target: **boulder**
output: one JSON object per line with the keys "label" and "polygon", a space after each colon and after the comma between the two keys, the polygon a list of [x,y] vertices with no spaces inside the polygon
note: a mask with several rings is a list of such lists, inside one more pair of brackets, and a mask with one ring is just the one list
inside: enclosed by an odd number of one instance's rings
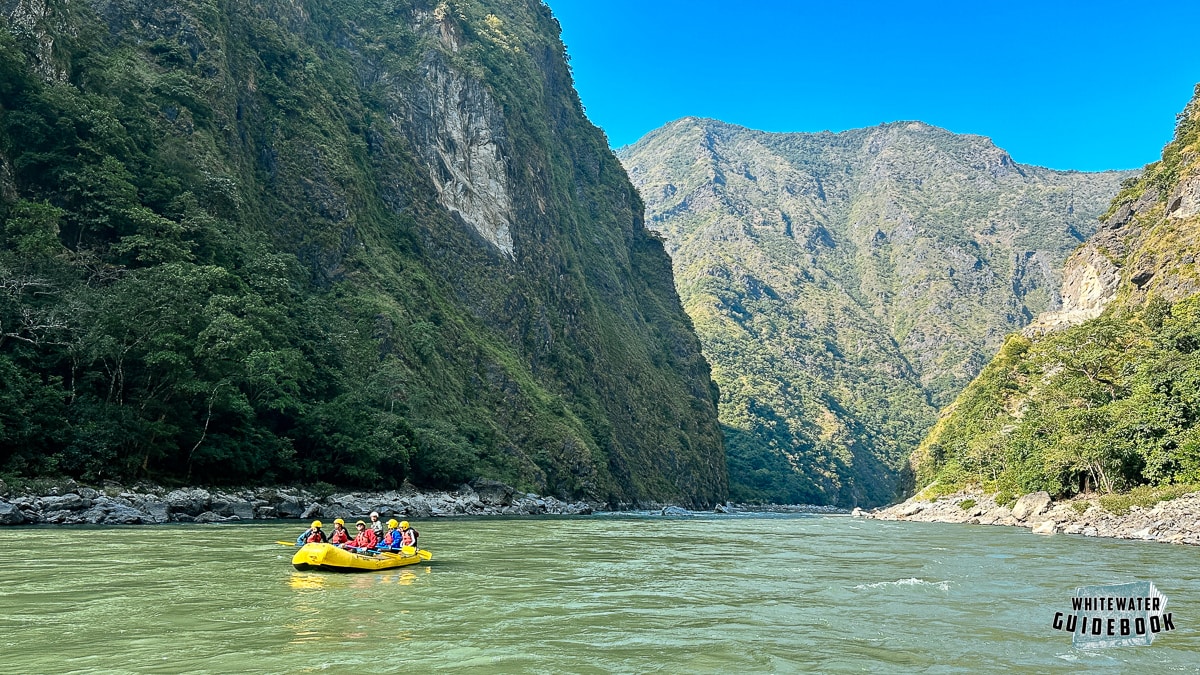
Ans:
{"label": "boulder", "polygon": [[279,517],[286,518],[301,518],[306,509],[294,500],[285,498],[274,505],[275,510]]}
{"label": "boulder", "polygon": [[255,517],[262,519],[272,519],[277,517],[276,510],[274,507],[268,506],[256,506],[255,511]]}
{"label": "boulder", "polygon": [[667,516],[688,516],[692,515],[690,511],[677,506],[671,505],[673,506],[668,506],[661,509],[660,515]]}
{"label": "boulder", "polygon": [[172,491],[164,497],[172,512],[195,516],[209,509],[211,498],[208,492],[200,489],[187,490],[182,489]]}
{"label": "boulder", "polygon": [[145,501],[141,506],[142,511],[147,515],[147,521],[158,524],[169,522],[170,518],[170,508],[167,503],[158,501]]}
{"label": "boulder", "polygon": [[117,503],[104,503],[90,509],[82,514],[83,521],[92,524],[137,524],[145,521],[145,514],[133,507]]}
{"label": "boulder", "polygon": [[0,525],[17,525],[25,522],[26,519],[22,512],[14,505],[4,501],[0,501]]}
{"label": "boulder", "polygon": [[318,502],[313,502],[304,510],[300,517],[303,519],[319,518],[324,516],[324,511],[322,506]]}
{"label": "boulder", "polygon": [[470,484],[483,504],[494,506],[508,506],[512,504],[515,492],[513,488],[498,481],[486,479],[478,479]]}
{"label": "boulder", "polygon": [[1057,527],[1055,522],[1051,520],[1047,520],[1034,526],[1031,531],[1035,534],[1055,534],[1057,530]]}
{"label": "boulder", "polygon": [[209,523],[220,522],[224,520],[224,517],[217,513],[212,511],[207,511],[195,517],[194,522],[199,523]]}
{"label": "boulder", "polygon": [[255,518],[255,507],[250,501],[234,501],[229,504],[228,509],[230,512],[229,516],[237,518],[241,520],[251,520]]}
{"label": "boulder", "polygon": [[924,510],[929,505],[919,502],[913,502],[903,507],[899,512],[899,515],[903,517],[909,517],[917,514]]}
{"label": "boulder", "polygon": [[77,494],[71,493],[58,496],[53,496],[41,497],[40,502],[43,510],[61,511],[59,510],[73,511],[86,509],[92,507],[92,501],[84,498]]}
{"label": "boulder", "polygon": [[861,508],[855,507],[851,513],[852,517],[859,518],[863,517],[863,512]]}
{"label": "boulder", "polygon": [[1051,502],[1050,494],[1044,491],[1024,495],[1018,500],[1012,510],[1012,517],[1018,521],[1024,521],[1028,519],[1039,515],[1046,511]]}

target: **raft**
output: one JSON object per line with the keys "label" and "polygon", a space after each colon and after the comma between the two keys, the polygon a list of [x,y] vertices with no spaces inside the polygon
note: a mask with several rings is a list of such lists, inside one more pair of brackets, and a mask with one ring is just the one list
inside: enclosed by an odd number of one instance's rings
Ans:
{"label": "raft", "polygon": [[415,564],[432,557],[428,551],[415,550],[411,555],[400,553],[386,553],[362,554],[349,551],[327,543],[308,543],[298,550],[292,560],[292,565],[300,571],[366,572],[390,569]]}

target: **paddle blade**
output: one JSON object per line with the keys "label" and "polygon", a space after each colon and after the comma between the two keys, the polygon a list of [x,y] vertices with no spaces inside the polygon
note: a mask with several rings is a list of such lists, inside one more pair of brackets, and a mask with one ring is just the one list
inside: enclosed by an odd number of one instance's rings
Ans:
{"label": "paddle blade", "polygon": [[296,542],[282,541],[281,540],[275,542],[276,544],[284,546],[289,546],[293,547],[296,546]]}
{"label": "paddle blade", "polygon": [[425,550],[418,551],[419,557],[423,560],[427,560],[425,561],[431,560],[432,556],[432,552]]}
{"label": "paddle blade", "polygon": [[404,555],[408,556],[415,555],[416,551],[415,547],[411,546],[403,546],[400,550]]}

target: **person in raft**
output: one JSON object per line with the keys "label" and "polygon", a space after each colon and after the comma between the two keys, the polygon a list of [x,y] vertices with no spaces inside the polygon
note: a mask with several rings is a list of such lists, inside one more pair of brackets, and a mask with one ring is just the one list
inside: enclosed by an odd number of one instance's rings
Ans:
{"label": "person in raft", "polygon": [[339,518],[334,521],[334,530],[329,538],[328,543],[336,545],[344,544],[350,542],[350,538],[346,529],[345,524],[343,519]]}
{"label": "person in raft", "polygon": [[370,514],[370,528],[376,535],[377,539],[382,540],[385,533],[384,525],[380,519],[380,514],[376,511],[372,511]]}
{"label": "person in raft", "polygon": [[348,544],[343,544],[342,548],[349,550],[353,549],[362,552],[374,548],[378,545],[378,539],[373,530],[369,529],[364,521],[360,520],[355,523],[357,534],[353,541]]}
{"label": "person in raft", "polygon": [[302,546],[307,543],[322,543],[326,542],[326,536],[322,529],[322,523],[318,520],[313,520],[310,528],[297,538],[296,543],[297,546]]}
{"label": "person in raft", "polygon": [[402,546],[403,534],[400,528],[400,523],[394,519],[390,519],[387,524],[390,529],[386,532],[379,545],[380,549],[388,550],[389,549],[393,552],[398,551]]}
{"label": "person in raft", "polygon": [[409,546],[418,547],[419,532],[416,529],[411,527],[409,521],[404,521],[398,524],[402,534],[401,543],[402,546]]}

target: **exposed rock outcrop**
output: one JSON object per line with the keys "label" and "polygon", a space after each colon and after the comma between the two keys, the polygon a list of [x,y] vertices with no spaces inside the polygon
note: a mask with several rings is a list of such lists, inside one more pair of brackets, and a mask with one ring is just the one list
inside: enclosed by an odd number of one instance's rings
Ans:
{"label": "exposed rock outcrop", "polygon": [[1026,527],[1039,534],[1059,533],[1183,544],[1200,545],[1200,492],[1161,502],[1150,508],[1132,506],[1127,514],[1119,515],[1105,510],[1093,499],[1078,498],[1063,502],[1052,502],[1048,494],[1043,492],[1026,495],[1017,500],[1012,509],[996,504],[994,495],[971,492],[962,492],[931,501],[914,498],[887,508],[862,513],[863,517],[885,520],[902,520],[924,522],[939,522]]}

